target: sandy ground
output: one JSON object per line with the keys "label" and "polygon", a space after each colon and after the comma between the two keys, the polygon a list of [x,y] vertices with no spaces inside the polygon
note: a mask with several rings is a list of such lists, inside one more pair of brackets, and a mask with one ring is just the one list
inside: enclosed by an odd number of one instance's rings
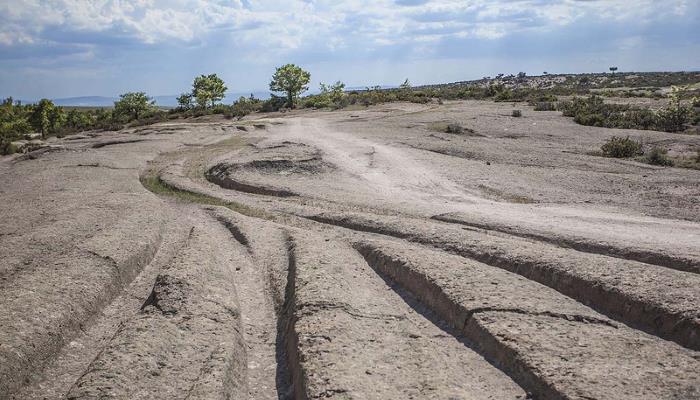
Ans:
{"label": "sandy ground", "polygon": [[[556,112],[535,112],[527,105],[471,101],[426,105],[396,103],[356,110],[292,112],[239,121],[211,117],[56,140],[51,151],[0,159],[1,226],[0,231],[0,398],[169,398],[528,399],[700,399],[700,171],[656,166],[592,155],[611,135],[639,137],[645,144],[665,146],[672,155],[693,155],[700,147],[700,136],[579,126]],[[446,123],[459,123],[469,130],[459,135],[443,132]],[[512,108],[523,109],[523,118],[511,117]]]}

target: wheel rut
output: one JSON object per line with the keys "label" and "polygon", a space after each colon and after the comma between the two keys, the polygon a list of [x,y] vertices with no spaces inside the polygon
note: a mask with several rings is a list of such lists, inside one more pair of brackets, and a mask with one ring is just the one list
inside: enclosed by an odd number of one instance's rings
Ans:
{"label": "wheel rut", "polygon": [[478,231],[460,229],[450,224],[432,223],[423,221],[356,214],[335,215],[326,213],[303,216],[314,221],[355,231],[382,235],[428,246],[512,272],[550,287],[583,304],[592,307],[613,319],[695,350],[700,350],[700,313],[696,305],[700,298],[697,288],[700,280],[695,274],[637,262],[561,248],[547,243],[541,243]]}
{"label": "wheel rut", "polygon": [[280,362],[280,352],[281,342],[284,338],[279,335],[279,324],[269,280],[269,266],[265,265],[265,261],[256,256],[248,238],[238,226],[230,219],[225,217],[225,211],[210,212],[231,234],[232,238],[249,252],[249,257],[235,265],[235,273],[236,287],[238,294],[242,327],[246,353],[248,398],[253,399],[286,399],[291,398],[286,362]]}

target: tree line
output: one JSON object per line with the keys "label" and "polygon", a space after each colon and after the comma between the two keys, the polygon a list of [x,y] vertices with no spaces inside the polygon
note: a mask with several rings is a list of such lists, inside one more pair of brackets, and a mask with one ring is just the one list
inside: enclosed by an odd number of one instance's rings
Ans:
{"label": "tree line", "polygon": [[[68,109],[56,105],[48,99],[43,99],[35,104],[22,104],[9,97],[0,103],[0,154],[7,154],[14,151],[12,143],[37,134],[43,139],[86,130],[118,130],[126,126],[144,125],[175,118],[200,116],[210,114],[222,114],[226,117],[240,119],[253,112],[269,112],[297,108],[341,108],[355,104],[366,106],[395,101],[405,101],[424,104],[434,100],[492,99],[496,101],[526,101],[534,105],[537,111],[539,105],[552,105],[541,109],[555,109],[556,95],[574,95],[588,93],[581,88],[555,87],[547,90],[525,87],[512,89],[502,84],[475,85],[453,84],[429,86],[414,89],[407,78],[398,88],[387,89],[377,86],[361,90],[345,91],[345,84],[339,81],[332,84],[320,83],[320,93],[301,97],[308,89],[311,76],[309,72],[294,64],[286,64],[276,69],[269,84],[271,98],[264,100],[252,96],[241,97],[231,104],[221,104],[228,89],[223,80],[215,74],[203,75],[194,78],[191,89],[177,97],[177,108],[166,111],[157,107],[153,99],[143,92],[122,93],[111,109],[106,108]],[[699,124],[700,114],[697,110],[700,102],[697,98],[692,101],[696,112],[676,101],[679,112],[668,111],[674,119],[675,126],[663,130],[679,130],[687,123]]]}

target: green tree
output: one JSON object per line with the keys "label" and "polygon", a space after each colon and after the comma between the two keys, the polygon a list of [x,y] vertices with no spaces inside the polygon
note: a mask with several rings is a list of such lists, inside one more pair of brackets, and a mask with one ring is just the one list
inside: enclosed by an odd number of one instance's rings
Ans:
{"label": "green tree", "polygon": [[128,92],[130,93],[121,94],[119,100],[114,103],[114,115],[119,116],[124,116],[129,120],[133,120],[137,119],[147,112],[154,108],[155,102],[143,92]]}
{"label": "green tree", "polygon": [[308,84],[310,80],[310,73],[293,64],[287,64],[276,69],[270,84],[270,90],[274,92],[282,92],[286,93],[288,106],[293,109],[295,101],[301,92],[308,90]]}
{"label": "green tree", "polygon": [[404,82],[399,86],[399,89],[404,90],[408,90],[412,88],[412,86],[407,77]]}
{"label": "green tree", "polygon": [[195,78],[193,83],[192,98],[194,98],[198,106],[205,108],[214,106],[216,102],[220,101],[224,98],[227,88],[222,79],[215,74],[211,74],[209,75],[202,75]]}
{"label": "green tree", "polygon": [[611,66],[609,69],[614,76],[615,73],[618,69],[619,68],[615,66]]}
{"label": "green tree", "polygon": [[183,110],[188,110],[192,108],[193,106],[193,95],[190,93],[184,93],[177,97],[178,106]]}
{"label": "green tree", "polygon": [[51,117],[56,115],[56,107],[51,100],[45,99],[41,99],[38,104],[36,104],[30,118],[30,123],[35,130],[41,133],[43,140],[51,133],[52,128]]}

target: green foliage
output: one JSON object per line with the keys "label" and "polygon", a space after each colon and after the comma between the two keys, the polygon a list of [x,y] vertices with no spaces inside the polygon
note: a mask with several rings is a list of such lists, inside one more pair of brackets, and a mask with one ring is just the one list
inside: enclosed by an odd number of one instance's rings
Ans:
{"label": "green foliage", "polygon": [[673,166],[673,161],[667,157],[667,150],[657,146],[655,146],[645,153],[645,161],[649,164],[653,165],[666,166]]}
{"label": "green foliage", "polygon": [[45,138],[52,134],[58,134],[64,126],[66,117],[62,107],[58,107],[53,104],[53,102],[47,99],[42,99],[34,106],[29,118],[29,122],[34,130],[40,132],[43,138]]}
{"label": "green foliage", "polygon": [[464,132],[464,128],[459,124],[455,123],[452,123],[448,124],[445,130],[446,133],[459,134],[465,133]]}
{"label": "green foliage", "polygon": [[688,106],[684,106],[681,102],[681,98],[686,89],[674,86],[669,98],[669,103],[667,107],[658,111],[656,116],[658,129],[669,132],[677,132],[685,129],[685,124],[689,122],[692,114],[692,109]]}
{"label": "green foliage", "polygon": [[284,108],[287,104],[287,100],[285,97],[277,96],[273,94],[270,98],[262,102],[261,111],[264,112],[273,112],[278,111]]}
{"label": "green foliage", "polygon": [[269,86],[271,91],[276,92],[282,92],[286,93],[288,107],[293,108],[300,93],[302,93],[308,89],[308,84],[310,80],[310,73],[293,64],[286,64],[276,69]]}
{"label": "green foliage", "polygon": [[684,111],[680,112],[672,107],[655,112],[649,109],[620,104],[606,104],[601,97],[593,95],[587,98],[581,98],[575,97],[571,102],[560,102],[557,107],[562,112],[564,116],[573,117],[575,122],[582,125],[626,129],[660,130],[672,132],[679,130],[683,125],[682,121],[688,121],[688,115]]}
{"label": "green foliage", "polygon": [[625,158],[637,156],[642,154],[642,148],[641,143],[628,137],[621,137],[613,136],[604,144],[601,147],[602,152],[605,157],[620,158]]}
{"label": "green foliage", "polygon": [[[209,75],[202,75],[195,78],[193,83],[193,87],[190,100],[194,99],[198,107],[205,108],[210,107],[214,107],[215,103],[223,99],[227,90],[227,88],[222,79],[215,74],[211,74]],[[178,102],[181,100],[178,97]]]}
{"label": "green foliage", "polygon": [[304,99],[303,106],[310,108],[341,108],[347,105],[346,101],[346,95],[344,91],[345,84],[339,81],[331,85],[320,83],[320,94],[308,96]]}
{"label": "green foliage", "polygon": [[554,111],[557,109],[556,104],[555,102],[549,101],[543,101],[541,102],[536,102],[534,105],[534,111]]}
{"label": "green foliage", "polygon": [[155,109],[155,102],[143,92],[130,92],[120,95],[120,99],[114,103],[114,107],[113,116],[128,122],[134,120],[136,120]]}
{"label": "green foliage", "polygon": [[252,95],[248,98],[242,96],[235,102],[233,104],[228,115],[235,118],[239,120],[245,116],[254,112],[261,110],[262,106],[262,101],[256,98]]}
{"label": "green foliage", "polygon": [[193,101],[193,97],[192,93],[182,93],[181,95],[177,97],[178,106],[180,110],[184,110],[183,111],[192,109],[194,106]]}

